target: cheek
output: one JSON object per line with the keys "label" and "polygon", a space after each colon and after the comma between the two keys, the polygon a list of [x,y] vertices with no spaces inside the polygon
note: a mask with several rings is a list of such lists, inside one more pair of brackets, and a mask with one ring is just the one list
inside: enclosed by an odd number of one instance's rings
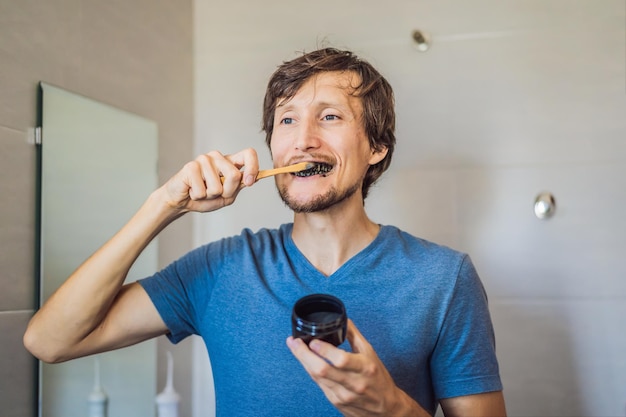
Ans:
{"label": "cheek", "polygon": [[286,150],[286,146],[285,141],[283,141],[278,137],[273,135],[271,139],[269,148],[270,152],[270,156],[271,155],[273,159],[278,159],[283,155],[285,154]]}

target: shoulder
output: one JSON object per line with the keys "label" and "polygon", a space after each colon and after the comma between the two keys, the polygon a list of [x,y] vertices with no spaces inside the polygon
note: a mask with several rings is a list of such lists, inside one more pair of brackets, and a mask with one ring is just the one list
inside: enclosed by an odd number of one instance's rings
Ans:
{"label": "shoulder", "polygon": [[244,246],[269,245],[284,241],[285,237],[290,235],[292,224],[284,224],[277,228],[262,228],[257,230],[253,230],[249,228],[243,228],[239,234],[221,238],[204,244],[201,248],[212,250],[212,249],[221,248],[226,249]]}
{"label": "shoulder", "polygon": [[240,248],[244,246],[248,246],[257,249],[265,249],[272,246],[282,246],[289,237],[291,233],[292,224],[284,224],[277,228],[264,228],[254,231],[248,228],[243,229],[239,235],[232,236],[213,243],[227,248]]}
{"label": "shoulder", "polygon": [[447,294],[455,290],[462,293],[466,291],[477,294],[483,294],[484,290],[478,273],[470,257],[467,253],[421,238],[417,237],[394,226],[384,226],[380,229],[384,239],[384,252],[388,253],[387,259],[393,263],[396,270],[403,270],[408,273],[417,271],[421,277],[426,277],[435,290]]}
{"label": "shoulder", "polygon": [[394,226],[384,225],[381,228],[380,237],[385,250],[394,251],[416,262],[422,263],[436,267],[442,265],[457,266],[459,269],[463,263],[469,261],[467,254],[444,245],[439,244],[413,235]]}
{"label": "shoulder", "polygon": [[260,256],[273,256],[272,254],[283,252],[286,242],[290,237],[291,224],[284,224],[277,228],[264,228],[254,231],[248,228],[243,229],[239,234],[223,238],[207,243],[196,250],[199,256],[205,258],[207,262],[210,261],[213,265],[220,264],[227,264],[233,262],[245,261],[251,257],[256,258]]}

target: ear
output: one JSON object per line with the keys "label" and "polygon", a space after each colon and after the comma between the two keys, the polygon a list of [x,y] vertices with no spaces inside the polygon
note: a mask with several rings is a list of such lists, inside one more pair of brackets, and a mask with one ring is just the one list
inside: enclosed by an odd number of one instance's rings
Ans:
{"label": "ear", "polygon": [[379,149],[372,149],[371,151],[371,155],[369,161],[369,165],[374,165],[378,163],[383,160],[386,156],[388,152],[388,148],[386,147],[382,147]]}

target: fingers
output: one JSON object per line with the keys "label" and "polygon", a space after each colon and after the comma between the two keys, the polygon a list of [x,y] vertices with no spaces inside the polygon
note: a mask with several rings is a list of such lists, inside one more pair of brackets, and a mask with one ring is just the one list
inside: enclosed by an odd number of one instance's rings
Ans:
{"label": "fingers", "polygon": [[347,338],[352,348],[352,352],[348,352],[333,345],[317,339],[312,340],[308,345],[300,339],[288,338],[287,343],[294,356],[299,360],[315,381],[326,384],[336,383],[346,387],[352,387],[358,383],[356,375],[368,377],[376,373],[378,365],[382,365],[376,353],[371,345],[360,332],[352,321],[348,318],[347,329]]}
{"label": "fingers", "polygon": [[338,401],[337,396],[337,391],[343,391],[343,386],[341,380],[347,377],[332,364],[330,364],[327,360],[310,349],[310,345],[316,346],[317,345],[325,344],[334,349],[340,350],[329,344],[318,340],[313,340],[309,346],[302,339],[290,337],[287,338],[287,344],[292,353],[300,362],[306,371],[324,392],[331,402],[335,403]]}
{"label": "fingers", "polygon": [[[358,372],[362,371],[362,364],[358,357],[321,340],[313,339],[308,345],[301,340],[291,337],[287,339],[287,343],[292,352],[303,364],[307,369],[314,370],[322,368],[329,364],[336,368],[346,372]],[[373,351],[371,346],[350,319],[348,319],[347,326],[347,339],[352,347],[353,353],[369,353]]]}
{"label": "fingers", "polygon": [[[287,340],[287,344],[292,353],[301,363],[310,375],[315,379],[327,377],[327,372],[329,372],[331,366],[321,355],[317,354],[300,338],[294,338],[290,336]],[[313,342],[325,343],[315,340],[310,343],[316,345]]]}
{"label": "fingers", "polygon": [[323,380],[337,382],[343,382],[347,374],[357,372],[360,368],[358,357],[321,340],[314,339],[307,345],[302,339],[290,337],[287,340],[287,344],[292,353],[301,363],[307,371],[318,383]]}
{"label": "fingers", "polygon": [[[300,339],[294,339],[290,337],[286,342],[294,355],[300,362],[311,377],[322,390],[328,399],[346,415],[351,415],[347,410],[361,410],[369,404],[376,403],[369,397],[378,395],[376,389],[371,389],[373,370],[377,362],[372,363],[370,358],[355,352],[349,353],[326,342],[314,339],[307,345]],[[353,336],[357,338],[362,337],[353,325]]]}
{"label": "fingers", "polygon": [[287,339],[287,345],[293,354],[307,369],[316,367],[320,365],[324,360],[320,357],[312,352],[307,345],[302,339],[289,336]]}
{"label": "fingers", "polygon": [[348,319],[347,324],[347,330],[346,337],[352,348],[352,352],[356,354],[363,354],[359,356],[352,355],[341,349],[339,349],[332,345],[319,340],[313,340],[309,345],[310,350],[326,360],[335,367],[343,371],[359,373],[363,371],[364,362],[360,358],[368,357],[374,354],[373,349],[355,325],[352,320]]}
{"label": "fingers", "polygon": [[[231,155],[223,155],[219,152],[215,151],[199,156],[195,161],[197,164],[199,176],[195,179],[198,183],[199,198],[210,198],[220,196],[227,198],[234,197],[241,188],[241,184],[248,186],[254,184],[258,171],[258,159],[256,151],[252,147]],[[201,179],[206,186],[204,191],[202,188]],[[206,191],[206,195],[201,195]]]}
{"label": "fingers", "polygon": [[361,333],[353,322],[352,320],[348,319],[347,324],[347,328],[346,337],[352,348],[353,352],[366,354],[373,353],[373,348]]}
{"label": "fingers", "polygon": [[198,156],[193,162],[194,166],[192,172],[192,187],[190,191],[190,196],[193,200],[212,199],[219,197],[230,198],[236,195],[239,189],[242,175],[238,168],[225,156],[218,152],[214,151]]}
{"label": "fingers", "polygon": [[393,379],[371,346],[352,322],[348,320],[347,337],[352,347],[352,352],[347,352],[321,340],[312,340],[308,346],[301,340],[289,338],[287,343],[295,357],[299,360],[311,377],[322,390],[331,403],[337,407],[343,415],[394,415],[385,408],[397,402],[398,389]]}
{"label": "fingers", "polygon": [[178,209],[203,212],[218,209],[226,205],[232,204],[242,187],[254,184],[258,171],[258,158],[255,149],[249,148],[231,155],[224,155],[216,151],[203,154],[185,165],[168,183],[165,187],[168,191],[170,205]]}
{"label": "fingers", "polygon": [[[259,167],[258,156],[255,150],[251,148],[248,148],[227,157],[237,168],[243,178],[239,181],[242,182],[247,186],[253,185],[259,172]],[[243,167],[243,172],[239,171]]]}
{"label": "fingers", "polygon": [[315,346],[321,344],[325,344],[335,349],[340,350],[333,346],[324,342],[317,340],[313,340],[309,346],[301,339],[290,337],[287,340],[287,344],[292,353],[300,362],[306,371],[311,377],[330,398],[335,390],[342,385],[337,381],[342,379],[342,373],[334,365],[330,363],[317,353],[310,349],[311,345]]}

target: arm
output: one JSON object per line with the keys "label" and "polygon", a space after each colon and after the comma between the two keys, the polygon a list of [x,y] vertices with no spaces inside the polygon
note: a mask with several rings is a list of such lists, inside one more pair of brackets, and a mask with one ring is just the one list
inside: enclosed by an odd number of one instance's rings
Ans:
{"label": "arm", "polygon": [[504,399],[502,391],[496,391],[485,393],[445,399],[440,400],[440,404],[446,417],[470,417],[474,416],[485,417],[502,417],[506,416],[506,412]]}
{"label": "arm", "polygon": [[[243,184],[251,186],[258,171],[258,159],[254,150],[248,149],[230,156],[224,156],[216,152],[202,155],[189,163],[163,186],[153,192],[142,206],[126,225],[77,269],[45,303],[30,321],[24,336],[24,344],[29,351],[42,360],[48,362],[60,362],[78,357],[131,345],[167,332],[166,327],[148,296],[138,283],[123,285],[126,276],[133,263],[152,239],[171,222],[190,211],[205,212],[213,211],[233,203]],[[224,177],[223,185],[219,175]]]}

